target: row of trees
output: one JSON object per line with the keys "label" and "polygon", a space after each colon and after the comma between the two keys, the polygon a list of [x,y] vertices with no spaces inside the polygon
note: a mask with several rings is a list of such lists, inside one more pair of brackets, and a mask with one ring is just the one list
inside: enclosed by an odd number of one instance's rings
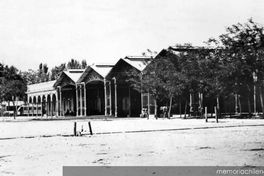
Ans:
{"label": "row of trees", "polygon": [[[260,100],[263,113],[264,110],[262,91],[264,84],[264,31],[263,26],[250,19],[244,24],[238,23],[227,28],[225,33],[214,39],[209,39],[206,43],[207,47],[194,47],[189,44],[181,45],[176,45],[175,47],[169,48],[166,54],[160,53],[146,68],[142,76],[132,77],[128,80],[134,88],[141,89],[146,92],[150,92],[153,96],[156,104],[159,102],[166,102],[169,107],[169,116],[170,114],[173,100],[178,99],[183,99],[186,101],[185,106],[189,103],[189,95],[199,94],[199,110],[203,111],[203,97],[214,97],[218,112],[220,112],[220,100],[224,100],[231,96],[236,97],[236,111],[238,111],[238,101],[239,95],[247,95],[248,101],[248,110],[251,114],[252,97],[254,96],[254,110],[256,105],[256,89],[259,88]],[[157,108],[154,113],[157,114]]]}

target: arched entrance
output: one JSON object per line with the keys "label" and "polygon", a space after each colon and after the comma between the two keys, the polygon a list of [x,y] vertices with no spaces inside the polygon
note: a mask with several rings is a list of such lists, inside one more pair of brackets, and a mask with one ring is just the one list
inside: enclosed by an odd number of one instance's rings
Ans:
{"label": "arched entrance", "polygon": [[68,116],[72,116],[76,115],[76,90],[75,86],[71,85],[67,85],[61,88],[61,109],[62,115]]}

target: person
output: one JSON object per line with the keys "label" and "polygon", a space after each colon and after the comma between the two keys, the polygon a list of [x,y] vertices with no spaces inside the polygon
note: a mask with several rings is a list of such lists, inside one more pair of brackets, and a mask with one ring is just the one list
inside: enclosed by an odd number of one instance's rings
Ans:
{"label": "person", "polygon": [[163,106],[161,107],[160,108],[161,112],[162,110],[162,117],[165,118],[167,117],[168,119],[168,110],[167,106]]}
{"label": "person", "polygon": [[147,113],[147,108],[142,108],[142,111],[140,115],[141,118],[145,118],[145,117],[149,118],[148,111]]}

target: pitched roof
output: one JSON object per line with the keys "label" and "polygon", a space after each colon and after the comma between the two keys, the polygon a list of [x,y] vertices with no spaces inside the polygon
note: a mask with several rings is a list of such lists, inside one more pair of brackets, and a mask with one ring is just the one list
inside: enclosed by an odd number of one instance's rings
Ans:
{"label": "pitched roof", "polygon": [[[85,69],[69,69],[67,70],[62,72],[56,81],[54,85],[56,88],[59,85],[63,84],[62,80],[65,78],[69,79],[68,80],[67,84],[65,81],[64,83],[65,85],[68,84],[75,84],[81,76],[83,74],[84,70]],[[65,76],[66,74],[66,78]]]}
{"label": "pitched roof", "polygon": [[70,69],[66,71],[63,72],[72,80],[72,81],[77,82],[79,78],[80,78],[84,71],[84,69]]}
{"label": "pitched roof", "polygon": [[114,65],[108,64],[106,65],[102,64],[100,65],[94,65],[88,66],[84,72],[80,77],[77,82],[82,82],[86,77],[86,76],[90,74],[92,70],[94,71],[103,78],[107,77],[106,76],[109,72],[113,66]]}
{"label": "pitched roof", "polygon": [[106,76],[109,72],[113,66],[114,65],[92,65],[91,68],[93,69],[99,74],[103,77],[105,78]]}
{"label": "pitched roof", "polygon": [[144,69],[149,63],[153,58],[152,57],[144,56],[126,56],[123,60],[132,66],[140,71],[144,70]]}
{"label": "pitched roof", "polygon": [[27,93],[31,93],[44,91],[48,91],[55,90],[53,86],[54,85],[56,81],[47,81],[49,82],[45,82],[34,84],[28,85],[27,88]]}

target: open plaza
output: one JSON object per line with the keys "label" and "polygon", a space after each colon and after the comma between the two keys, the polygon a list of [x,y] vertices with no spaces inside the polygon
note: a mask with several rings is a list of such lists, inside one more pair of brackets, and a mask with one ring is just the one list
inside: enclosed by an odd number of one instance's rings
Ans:
{"label": "open plaza", "polygon": [[[264,143],[263,139],[264,135],[264,121],[261,119],[219,119],[219,123],[215,123],[215,119],[208,119],[207,123],[202,119],[183,119],[177,118],[167,119],[161,118],[157,119],[135,118],[109,118],[106,120],[96,117],[92,119],[78,119],[58,120],[36,119],[24,117],[18,117],[15,121],[9,118],[3,117],[0,124],[0,175],[23,175],[27,176],[44,175],[61,175],[63,166],[131,166],[231,166],[261,166],[264,162]],[[73,136],[75,122],[77,122],[77,131],[83,130],[83,136]],[[90,122],[93,134],[92,136],[89,131],[88,122]]]}

